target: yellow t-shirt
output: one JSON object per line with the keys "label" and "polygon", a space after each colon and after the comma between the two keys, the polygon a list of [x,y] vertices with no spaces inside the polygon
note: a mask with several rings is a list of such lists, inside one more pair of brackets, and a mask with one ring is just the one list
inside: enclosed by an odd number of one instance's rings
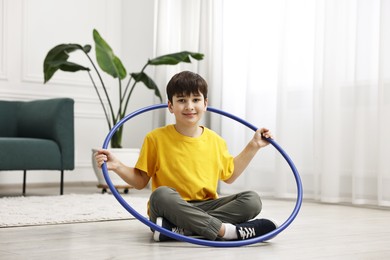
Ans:
{"label": "yellow t-shirt", "polygon": [[173,188],[180,194],[183,199],[188,201],[195,200],[203,200],[214,199],[218,197],[217,190],[218,180],[225,180],[231,177],[234,169],[233,156],[229,153],[225,142],[221,137],[211,130],[205,127],[201,136],[194,138],[182,135],[176,131],[174,125],[170,125],[153,130],[147,134],[140,152],[140,155],[135,167],[147,173],[152,179],[152,191],[161,186],[167,186]]}

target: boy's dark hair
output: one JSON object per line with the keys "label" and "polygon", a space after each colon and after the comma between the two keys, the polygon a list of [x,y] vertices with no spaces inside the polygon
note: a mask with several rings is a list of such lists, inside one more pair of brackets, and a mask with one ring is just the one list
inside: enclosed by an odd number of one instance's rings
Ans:
{"label": "boy's dark hair", "polygon": [[197,94],[202,93],[205,99],[207,98],[208,88],[207,82],[199,75],[195,73],[188,71],[182,71],[182,72],[175,74],[168,83],[166,90],[168,99],[171,103],[173,95],[182,95],[187,96],[193,94]]}

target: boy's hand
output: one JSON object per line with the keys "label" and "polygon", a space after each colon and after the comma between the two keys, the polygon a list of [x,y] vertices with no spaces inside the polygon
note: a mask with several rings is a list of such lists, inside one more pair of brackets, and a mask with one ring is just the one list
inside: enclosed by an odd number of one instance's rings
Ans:
{"label": "boy's hand", "polygon": [[101,149],[97,151],[94,156],[97,164],[100,169],[105,161],[107,164],[107,169],[110,170],[116,170],[114,169],[118,166],[119,162],[115,156],[108,150],[104,149]]}
{"label": "boy's hand", "polygon": [[272,138],[273,140],[273,136],[272,133],[268,130],[270,129],[264,128],[259,128],[255,133],[253,138],[253,142],[255,142],[258,147],[261,148],[266,146],[270,143],[264,138]]}

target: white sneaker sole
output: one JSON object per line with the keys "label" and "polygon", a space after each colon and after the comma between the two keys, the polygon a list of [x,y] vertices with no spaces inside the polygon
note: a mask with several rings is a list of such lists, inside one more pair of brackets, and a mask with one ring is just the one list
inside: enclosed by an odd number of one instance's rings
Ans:
{"label": "white sneaker sole", "polygon": [[[160,232],[156,230],[155,229],[153,236],[154,241],[159,242],[160,242]],[[156,225],[160,226],[161,228],[162,226],[162,221],[163,221],[162,217],[158,217],[156,220]]]}

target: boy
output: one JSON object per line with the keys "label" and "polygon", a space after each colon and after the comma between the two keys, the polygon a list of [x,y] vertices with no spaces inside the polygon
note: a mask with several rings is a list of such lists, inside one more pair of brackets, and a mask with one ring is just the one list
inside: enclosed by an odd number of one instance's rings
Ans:
{"label": "boy", "polygon": [[[216,192],[219,179],[227,183],[233,183],[241,174],[248,165],[258,150],[270,144],[261,137],[273,138],[268,129],[262,128],[256,131],[252,139],[238,156],[234,157],[229,154],[225,141],[218,135],[206,127],[198,125],[207,108],[208,101],[207,97],[208,87],[206,82],[200,75],[187,71],[183,71],[173,76],[167,85],[168,109],[175,117],[175,124],[155,129],[146,135],[138,160],[134,168],[126,166],[118,160],[107,150],[99,150],[96,154],[96,160],[99,166],[106,162],[109,170],[113,170],[125,181],[135,188],[143,189],[152,178],[152,193],[150,197],[148,213],[151,221],[174,232],[189,235],[198,235],[211,240],[221,239],[226,240],[247,239],[260,236],[276,229],[276,224],[267,219],[257,219],[250,221],[260,213],[262,204],[259,195],[251,190],[220,198]],[[172,239],[154,230],[154,241],[164,241]]]}

